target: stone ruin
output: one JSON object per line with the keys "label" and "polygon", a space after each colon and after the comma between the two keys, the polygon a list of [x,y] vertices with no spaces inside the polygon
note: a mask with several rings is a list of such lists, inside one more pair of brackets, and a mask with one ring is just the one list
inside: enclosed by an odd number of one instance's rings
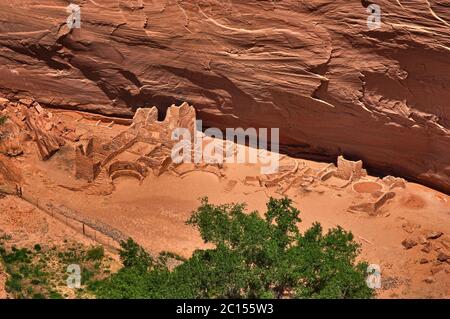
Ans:
{"label": "stone ruin", "polygon": [[[87,136],[80,140],[74,128],[67,127],[50,112],[46,111],[35,101],[26,99],[13,103],[5,99],[0,99],[0,115],[7,114],[8,120],[0,128],[0,153],[11,157],[21,155],[23,141],[35,141],[41,160],[49,160],[67,141],[79,142],[75,148],[75,178],[90,182],[103,183],[105,178],[109,183],[122,176],[133,177],[141,182],[150,172],[156,176],[169,172],[182,178],[192,172],[201,171],[212,173],[220,179],[225,177],[221,163],[211,164],[198,164],[188,163],[176,164],[172,162],[171,153],[173,147],[178,141],[172,140],[172,133],[175,128],[186,128],[194,137],[196,114],[194,108],[187,103],[177,106],[173,105],[168,108],[164,121],[158,121],[158,111],[156,107],[138,109],[135,114],[132,123],[127,129],[108,141],[104,141],[94,136]],[[242,182],[247,185],[262,188],[274,188],[277,193],[284,195],[291,189],[303,194],[313,192],[321,193],[330,188],[338,190],[350,190],[355,196],[355,201],[347,210],[351,212],[364,212],[375,215],[382,206],[395,196],[395,189],[405,187],[405,180],[390,176],[376,180],[371,179],[364,168],[362,161],[350,161],[339,155],[336,165],[330,164],[321,169],[314,169],[299,160],[285,157],[286,161],[281,164],[277,173],[268,175],[246,176]],[[238,181],[228,180],[225,191],[231,191]]]}
{"label": "stone ruin", "polygon": [[37,102],[32,99],[22,99],[17,102],[12,102],[4,98],[0,99],[1,109],[0,115],[8,119],[0,128],[0,153],[13,157],[23,154],[24,150],[24,144],[29,141],[34,141],[37,147],[38,153],[41,160],[48,160],[65,144],[65,140],[75,141],[80,137],[75,134],[75,128],[70,128],[54,117],[52,113],[47,111]]}
{"label": "stone ruin", "polygon": [[36,143],[38,150],[39,157],[43,160],[47,160],[57,152],[65,143],[64,139],[59,136],[55,134],[50,133],[52,127],[52,123],[46,120],[44,113],[41,113],[37,112],[28,112],[25,118],[25,122],[28,128],[31,132],[33,139]]}
{"label": "stone ruin", "polygon": [[82,140],[80,144],[76,145],[75,152],[75,177],[78,179],[84,179],[88,181],[93,181],[99,175],[101,168],[101,163],[100,159],[101,155],[100,145],[95,137],[91,137]]}
{"label": "stone ruin", "polygon": [[194,108],[187,103],[177,106],[173,105],[167,109],[164,121],[158,121],[158,111],[156,107],[138,109],[135,114],[131,125],[125,130],[110,140],[106,141],[89,133],[83,137],[77,132],[75,127],[69,127],[55,115],[42,107],[34,99],[22,99],[17,102],[13,102],[2,98],[0,102],[0,116],[4,116],[7,120],[0,127],[0,153],[10,157],[20,156],[24,151],[25,142],[34,142],[41,160],[48,160],[65,145],[66,141],[75,142],[75,178],[99,184],[109,184],[111,180],[124,176],[133,177],[141,181],[151,172],[158,177],[165,172],[170,172],[177,176],[183,177],[192,172],[200,170],[212,173],[221,178],[223,174],[220,169],[219,165],[207,164],[176,164],[172,162],[171,155],[173,147],[178,141],[171,139],[174,128],[187,128],[194,137],[196,114]]}
{"label": "stone ruin", "polygon": [[[339,189],[343,189],[349,185],[354,181],[368,175],[362,166],[362,161],[353,162],[347,160],[340,156],[337,162],[337,166],[330,164],[319,170],[308,167],[305,163],[295,159],[289,159],[290,163],[281,164],[277,173],[268,175],[254,176],[246,176],[244,183],[248,185],[259,185],[265,187],[276,187],[278,193],[284,195],[290,188],[296,188],[306,192],[314,191],[323,186]],[[281,161],[287,157],[283,156]]]}
{"label": "stone ruin", "polygon": [[356,180],[361,178],[367,176],[367,171],[363,167],[363,163],[361,160],[357,161],[352,161],[346,160],[343,156],[339,156],[337,160],[337,168],[334,174],[335,176],[344,180]]}
{"label": "stone ruin", "polygon": [[81,142],[76,148],[75,173],[77,178],[93,182],[103,170],[113,180],[118,177],[125,176],[136,178],[141,181],[151,172],[157,176],[168,170],[174,170],[170,152],[177,141],[172,139],[172,133],[175,128],[187,128],[194,137],[196,115],[194,108],[187,103],[183,103],[180,107],[173,105],[167,109],[166,118],[162,121],[158,121],[158,111],[156,107],[138,109],[134,115],[133,122],[128,128],[108,142],[102,143],[93,136]]}
{"label": "stone ruin", "polygon": [[351,212],[365,212],[369,214],[376,214],[384,204],[395,197],[395,188],[405,188],[406,184],[405,180],[389,176],[382,179],[375,180],[368,176],[367,172],[363,167],[363,162],[346,160],[343,156],[339,156],[337,160],[337,165],[330,164],[321,169],[314,169],[296,159],[289,159],[290,163],[281,164],[278,172],[274,174],[257,176],[247,176],[243,181],[245,185],[267,188],[275,188],[275,191],[281,195],[285,195],[289,190],[293,189],[302,194],[313,192],[322,193],[328,189],[343,190],[347,190],[353,193],[355,198],[355,203],[347,209]]}

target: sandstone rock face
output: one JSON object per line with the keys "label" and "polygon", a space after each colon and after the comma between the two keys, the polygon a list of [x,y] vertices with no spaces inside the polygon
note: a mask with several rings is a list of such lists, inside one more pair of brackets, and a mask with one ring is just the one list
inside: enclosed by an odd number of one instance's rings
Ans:
{"label": "sandstone rock face", "polygon": [[327,0],[286,0],[278,1],[234,0],[135,0],[71,1],[81,6],[81,28],[69,30],[66,24],[68,2],[56,0],[17,0],[0,2],[0,92],[10,99],[34,98],[44,106],[78,109],[112,115],[131,116],[137,108],[157,105],[162,111],[173,103],[187,102],[195,106],[198,115],[207,126],[225,127],[280,127],[281,149],[295,155],[331,159],[341,154],[353,159],[361,159],[369,168],[410,178],[450,193],[450,3],[445,0],[374,0],[381,9],[381,28],[372,30],[367,27],[369,1]]}

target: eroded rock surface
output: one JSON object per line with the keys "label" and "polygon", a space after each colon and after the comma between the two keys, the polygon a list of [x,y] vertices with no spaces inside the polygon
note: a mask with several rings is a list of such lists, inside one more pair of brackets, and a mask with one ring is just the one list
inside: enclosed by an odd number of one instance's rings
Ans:
{"label": "eroded rock surface", "polygon": [[378,1],[382,11],[381,29],[369,30],[366,22],[368,1],[326,0],[305,1],[207,0],[185,1],[166,0],[112,1],[71,1],[81,6],[81,29],[69,30],[66,25],[68,3],[54,0],[0,2],[0,92],[10,99],[35,97],[41,105],[83,110],[131,117],[136,108],[157,105],[161,110],[185,100],[194,107],[207,126],[228,127],[280,127],[282,149],[296,155],[335,159],[339,153],[353,159],[361,159],[368,167],[419,181],[450,193],[450,86],[450,8],[447,0]]}

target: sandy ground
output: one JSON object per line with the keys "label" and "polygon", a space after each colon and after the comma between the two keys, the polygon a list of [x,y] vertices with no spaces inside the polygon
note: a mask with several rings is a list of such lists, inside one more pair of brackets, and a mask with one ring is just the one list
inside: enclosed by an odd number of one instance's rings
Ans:
{"label": "sandy ground", "polygon": [[[66,206],[79,212],[84,216],[101,221],[118,229],[127,235],[132,237],[151,252],[172,251],[187,257],[196,249],[205,247],[198,232],[184,223],[199,205],[199,199],[206,196],[214,203],[246,202],[249,210],[257,210],[263,214],[269,196],[281,197],[274,189],[244,184],[245,176],[258,175],[259,167],[253,164],[228,164],[223,169],[225,177],[219,178],[213,174],[201,171],[186,174],[183,178],[167,173],[158,177],[150,175],[141,182],[127,177],[119,178],[114,181],[114,191],[100,195],[74,189],[83,183],[74,179],[73,165],[74,157],[73,147],[67,145],[45,163],[39,160],[34,150],[30,148],[24,155],[15,159],[15,164],[21,169],[24,180],[24,188],[42,201]],[[295,205],[301,212],[302,223],[298,226],[303,230],[317,220],[326,229],[339,225],[352,232],[362,248],[360,258],[372,264],[380,265],[382,276],[383,288],[377,291],[380,298],[450,298],[450,261],[437,261],[440,252],[450,256],[450,197],[446,195],[414,183],[407,183],[405,188],[396,189],[394,198],[386,203],[375,215],[347,211],[349,207],[361,200],[361,191],[375,192],[373,184],[337,189],[325,186],[311,191],[290,190],[285,194],[294,200]],[[32,206],[21,203],[20,213],[1,216],[0,228],[14,229],[22,243],[42,242],[48,244],[71,236],[78,241],[86,240],[82,236],[45,217],[36,217],[37,212]],[[92,126],[93,122],[79,123],[100,136],[111,136],[125,128],[116,124],[113,129]],[[16,211],[16,202],[8,197],[0,201],[1,207],[8,207],[11,212]],[[307,166],[318,169],[326,167],[327,163],[298,160]],[[407,250],[401,243],[406,239],[412,239],[418,244]],[[424,240],[431,232],[443,232],[439,238]],[[425,240],[430,247],[429,252],[423,252]],[[368,176],[367,181],[378,181],[376,177]],[[32,231],[22,229],[27,222]],[[78,116],[67,114],[67,118]]]}
{"label": "sandy ground", "polygon": [[[384,276],[393,282],[393,288],[379,292],[382,297],[439,297],[450,296],[449,264],[435,265],[437,252],[425,253],[420,250],[420,245],[407,250],[400,244],[404,239],[412,237],[416,238],[430,231],[439,231],[450,235],[450,208],[447,197],[411,183],[390,203],[383,208],[383,215],[371,216],[362,213],[356,214],[347,212],[347,208],[356,195],[349,191],[332,191],[303,195],[291,194],[296,206],[301,212],[302,222],[299,226],[304,229],[316,221],[320,222],[325,229],[339,225],[353,232],[357,241],[362,245],[361,258],[372,264],[380,264]],[[168,175],[157,178],[148,178],[141,184],[134,180],[125,178],[116,181],[116,189],[111,195],[99,197],[76,193],[61,189],[57,192],[52,192],[51,200],[75,209],[90,217],[98,219],[115,227],[132,237],[148,249],[154,252],[170,250],[188,257],[194,249],[204,246],[197,231],[184,223],[198,206],[200,197],[207,196],[212,203],[246,202],[249,210],[264,212],[268,197],[266,193],[275,197],[280,195],[261,190],[257,187],[247,186],[240,184],[230,191],[226,192],[227,183],[219,181],[217,177],[203,172],[197,172],[183,179]],[[429,284],[424,282],[435,271],[433,283]],[[423,258],[428,259],[426,264],[418,263]],[[410,234],[409,224],[413,230]]]}

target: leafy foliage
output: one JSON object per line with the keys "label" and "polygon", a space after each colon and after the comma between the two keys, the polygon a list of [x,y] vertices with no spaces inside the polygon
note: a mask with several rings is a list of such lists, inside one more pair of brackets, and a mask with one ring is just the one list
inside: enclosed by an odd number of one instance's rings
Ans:
{"label": "leafy foliage", "polygon": [[[25,299],[58,299],[71,297],[64,292],[67,292],[67,266],[71,264],[79,264],[82,270],[81,276],[83,285],[89,285],[91,281],[95,281],[107,277],[100,271],[108,266],[108,262],[105,257],[103,247],[90,247],[86,252],[81,245],[71,245],[63,250],[59,250],[55,247],[51,248],[47,247],[43,247],[39,244],[35,244],[33,250],[25,248],[17,248],[13,245],[10,249],[6,249],[2,239],[0,242],[0,261],[2,268],[4,268],[8,276],[5,285],[7,291],[12,298]],[[84,290],[79,288],[74,294],[83,297]],[[11,236],[4,236],[4,240],[9,240]]]}
{"label": "leafy foliage", "polygon": [[93,247],[86,251],[86,259],[95,261],[102,260],[104,256],[104,250],[103,246],[99,246],[97,247]]}
{"label": "leafy foliage", "polygon": [[90,286],[99,298],[367,298],[372,296],[372,290],[368,288],[365,282],[365,271],[368,266],[364,263],[354,263],[359,251],[359,245],[353,241],[353,235],[339,227],[330,230],[324,235],[321,225],[316,223],[302,235],[298,228],[299,212],[288,198],[278,200],[270,198],[265,215],[262,219],[258,212],[246,213],[244,204],[221,205],[217,206],[213,205],[205,198],[187,223],[198,228],[205,243],[212,243],[216,248],[195,251],[192,257],[171,270],[162,258],[153,261],[148,254],[131,239],[122,243],[121,257],[124,267],[117,273],[105,280],[96,282]]}
{"label": "leafy foliage", "polygon": [[152,259],[150,255],[146,251],[130,238],[126,242],[122,242],[121,245],[120,257],[124,266],[127,267],[136,267],[145,270],[152,264]]}

